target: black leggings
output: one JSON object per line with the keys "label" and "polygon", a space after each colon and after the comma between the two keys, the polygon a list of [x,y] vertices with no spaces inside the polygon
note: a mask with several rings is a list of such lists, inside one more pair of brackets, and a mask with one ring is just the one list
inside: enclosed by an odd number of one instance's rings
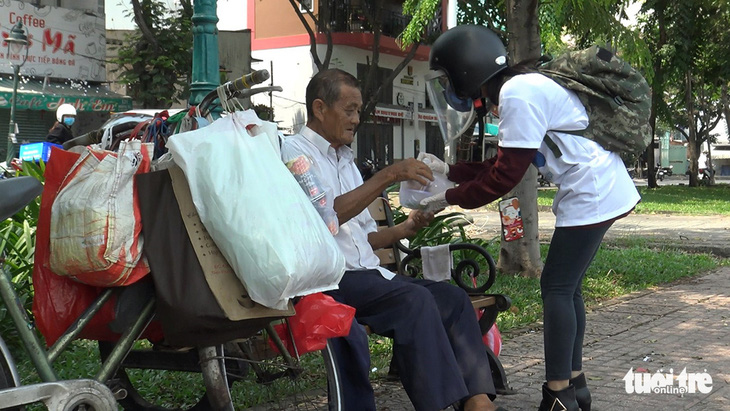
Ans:
{"label": "black leggings", "polygon": [[609,222],[599,226],[583,227],[555,228],[541,277],[541,289],[544,311],[544,340],[546,381],[565,380],[571,378],[571,371],[582,371],[582,348],[586,324],[584,303],[581,290],[582,281],[587,270],[594,258],[605,234],[613,222]]}

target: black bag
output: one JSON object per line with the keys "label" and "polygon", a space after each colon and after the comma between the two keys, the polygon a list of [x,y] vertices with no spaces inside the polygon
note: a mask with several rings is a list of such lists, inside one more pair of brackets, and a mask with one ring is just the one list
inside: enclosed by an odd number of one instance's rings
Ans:
{"label": "black bag", "polygon": [[250,337],[278,317],[272,317],[232,321],[227,319],[209,287],[186,230],[174,192],[169,173],[165,170],[138,175],[136,179],[143,230],[144,245],[143,249],[150,266],[156,294],[156,319],[161,322],[166,344],[174,346],[207,346],[221,344],[234,339]]}

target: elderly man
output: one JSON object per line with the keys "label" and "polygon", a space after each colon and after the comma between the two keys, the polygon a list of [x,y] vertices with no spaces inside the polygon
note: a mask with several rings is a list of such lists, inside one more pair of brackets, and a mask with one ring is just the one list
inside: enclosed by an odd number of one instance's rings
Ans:
{"label": "elderly man", "polygon": [[[365,182],[361,178],[349,146],[353,142],[362,104],[362,98],[357,79],[342,70],[332,69],[319,72],[311,80],[306,89],[307,125],[296,135],[284,139],[285,151],[295,150],[305,155],[312,163],[311,168],[328,193],[328,203],[336,213],[340,227],[335,239],[345,256],[347,270],[336,291],[330,293],[338,300],[356,308],[356,319],[377,334],[393,338],[394,356],[403,386],[417,410],[440,410],[454,404],[464,410],[497,410],[490,399],[495,393],[488,360],[474,310],[466,293],[454,285],[398,275],[379,266],[379,260],[373,251],[413,235],[433,218],[433,214],[414,210],[405,222],[385,230],[378,231],[374,221],[366,209],[388,186],[399,181],[414,180],[427,184],[434,176],[427,165],[413,158],[401,161],[382,170]],[[369,359],[366,336],[361,326],[353,326],[350,336],[334,340],[339,365],[345,380],[344,400],[348,410],[375,410],[373,392],[368,379]]]}

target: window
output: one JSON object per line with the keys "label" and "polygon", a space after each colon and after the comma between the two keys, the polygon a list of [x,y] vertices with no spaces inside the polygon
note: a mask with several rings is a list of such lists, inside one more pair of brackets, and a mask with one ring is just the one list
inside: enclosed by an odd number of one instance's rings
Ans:
{"label": "window", "polygon": [[307,10],[313,11],[313,0],[299,0],[299,6],[300,10],[303,14],[307,12]]}

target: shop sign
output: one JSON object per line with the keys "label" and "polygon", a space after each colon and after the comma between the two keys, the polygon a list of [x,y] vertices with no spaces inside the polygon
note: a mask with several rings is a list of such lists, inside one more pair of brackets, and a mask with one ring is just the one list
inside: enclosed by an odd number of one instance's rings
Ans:
{"label": "shop sign", "polygon": [[408,120],[412,119],[412,112],[408,110],[390,108],[376,107],[374,113],[375,116],[388,118],[401,119],[408,119]]}
{"label": "shop sign", "polygon": [[[103,98],[96,96],[60,96],[32,94],[33,95],[19,93],[17,96],[16,109],[40,110],[55,111],[58,106],[65,103],[71,104],[79,111],[118,112],[132,109],[131,99],[115,98]],[[11,96],[10,93],[0,93],[0,108],[8,108],[10,103]]]}
{"label": "shop sign", "polygon": [[418,120],[422,121],[433,122],[438,122],[438,118],[435,113],[430,113],[418,112]]}
{"label": "shop sign", "polygon": [[[36,7],[26,1],[5,1],[0,3],[0,23],[2,39],[7,38],[12,27],[18,22],[22,22],[27,31],[30,42],[27,61],[21,68],[21,75],[81,80],[106,81],[105,68],[102,64],[106,57],[105,18],[92,15],[87,11],[48,6]],[[0,64],[0,73],[12,74],[14,69],[8,64]],[[7,43],[3,41],[0,48],[0,60],[6,61]]]}

